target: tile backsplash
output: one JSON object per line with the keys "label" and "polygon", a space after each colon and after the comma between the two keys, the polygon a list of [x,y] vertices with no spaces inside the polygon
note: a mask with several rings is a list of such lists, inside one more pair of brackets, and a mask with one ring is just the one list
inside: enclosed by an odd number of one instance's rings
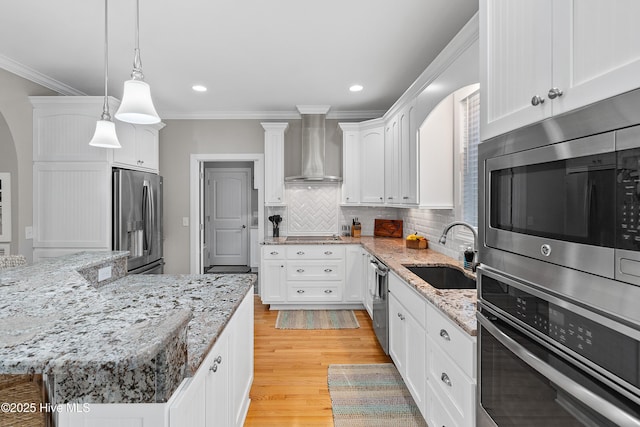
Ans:
{"label": "tile backsplash", "polygon": [[[473,246],[473,236],[466,228],[454,227],[448,234],[447,242],[444,246],[438,242],[440,235],[447,224],[456,220],[455,210],[403,209],[383,207],[340,206],[340,184],[319,184],[291,183],[286,185],[286,196],[287,206],[277,207],[268,207],[266,217],[278,214],[284,219],[280,225],[280,236],[299,235],[343,234],[343,226],[350,227],[353,219],[357,217],[362,226],[362,236],[372,236],[374,232],[374,219],[403,219],[403,232],[405,237],[414,232],[424,235],[428,239],[430,248],[455,259],[460,259],[461,253],[466,247]],[[272,236],[272,226],[265,217],[267,236]]]}

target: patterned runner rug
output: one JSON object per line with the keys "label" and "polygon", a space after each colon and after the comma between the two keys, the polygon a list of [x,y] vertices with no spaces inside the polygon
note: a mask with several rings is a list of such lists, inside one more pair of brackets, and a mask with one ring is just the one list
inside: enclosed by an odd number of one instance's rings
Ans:
{"label": "patterned runner rug", "polygon": [[279,310],[276,322],[276,329],[352,329],[360,327],[354,312],[351,310]]}
{"label": "patterned runner rug", "polygon": [[328,369],[328,382],[332,403],[332,407],[335,427],[426,427],[427,425],[395,366],[390,364],[330,365]]}

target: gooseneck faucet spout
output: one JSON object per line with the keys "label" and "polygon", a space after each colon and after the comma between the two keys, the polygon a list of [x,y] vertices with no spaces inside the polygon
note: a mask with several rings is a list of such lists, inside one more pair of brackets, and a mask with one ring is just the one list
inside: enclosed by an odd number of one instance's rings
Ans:
{"label": "gooseneck faucet spout", "polygon": [[447,238],[447,234],[452,227],[458,226],[462,226],[468,228],[472,232],[473,236],[473,243],[474,257],[472,261],[472,270],[475,272],[479,262],[477,262],[477,256],[478,248],[477,243],[478,237],[477,232],[473,226],[468,223],[461,221],[455,221],[446,225],[439,239],[439,243],[445,245]]}

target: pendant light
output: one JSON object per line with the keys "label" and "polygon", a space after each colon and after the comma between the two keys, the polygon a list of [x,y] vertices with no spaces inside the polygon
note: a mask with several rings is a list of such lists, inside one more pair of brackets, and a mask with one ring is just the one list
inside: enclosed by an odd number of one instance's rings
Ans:
{"label": "pendant light", "polygon": [[131,80],[125,81],[122,101],[118,110],[115,114],[116,119],[126,122],[136,124],[155,124],[161,121],[155,109],[151,98],[150,87],[144,80],[144,76],[142,70],[139,46],[139,0],[136,0],[136,26],[133,70],[131,76]]}
{"label": "pendant light", "polygon": [[104,57],[104,85],[105,91],[102,116],[97,122],[95,132],[93,138],[90,140],[89,145],[97,147],[110,148],[122,148],[118,140],[114,123],[109,112],[108,99],[108,4],[108,0],[105,0],[105,12]]}

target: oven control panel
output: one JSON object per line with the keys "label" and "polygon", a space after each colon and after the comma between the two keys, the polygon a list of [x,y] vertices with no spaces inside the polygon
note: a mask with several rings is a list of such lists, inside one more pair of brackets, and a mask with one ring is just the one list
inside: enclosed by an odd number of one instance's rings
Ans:
{"label": "oven control panel", "polygon": [[497,308],[506,313],[515,321],[533,328],[549,339],[597,364],[640,388],[640,367],[638,363],[640,352],[640,342],[585,317],[515,287],[481,274],[481,301]]}
{"label": "oven control panel", "polygon": [[616,247],[621,249],[637,251],[640,250],[640,149],[623,150],[618,153],[616,177],[616,202],[617,208],[616,217]]}

